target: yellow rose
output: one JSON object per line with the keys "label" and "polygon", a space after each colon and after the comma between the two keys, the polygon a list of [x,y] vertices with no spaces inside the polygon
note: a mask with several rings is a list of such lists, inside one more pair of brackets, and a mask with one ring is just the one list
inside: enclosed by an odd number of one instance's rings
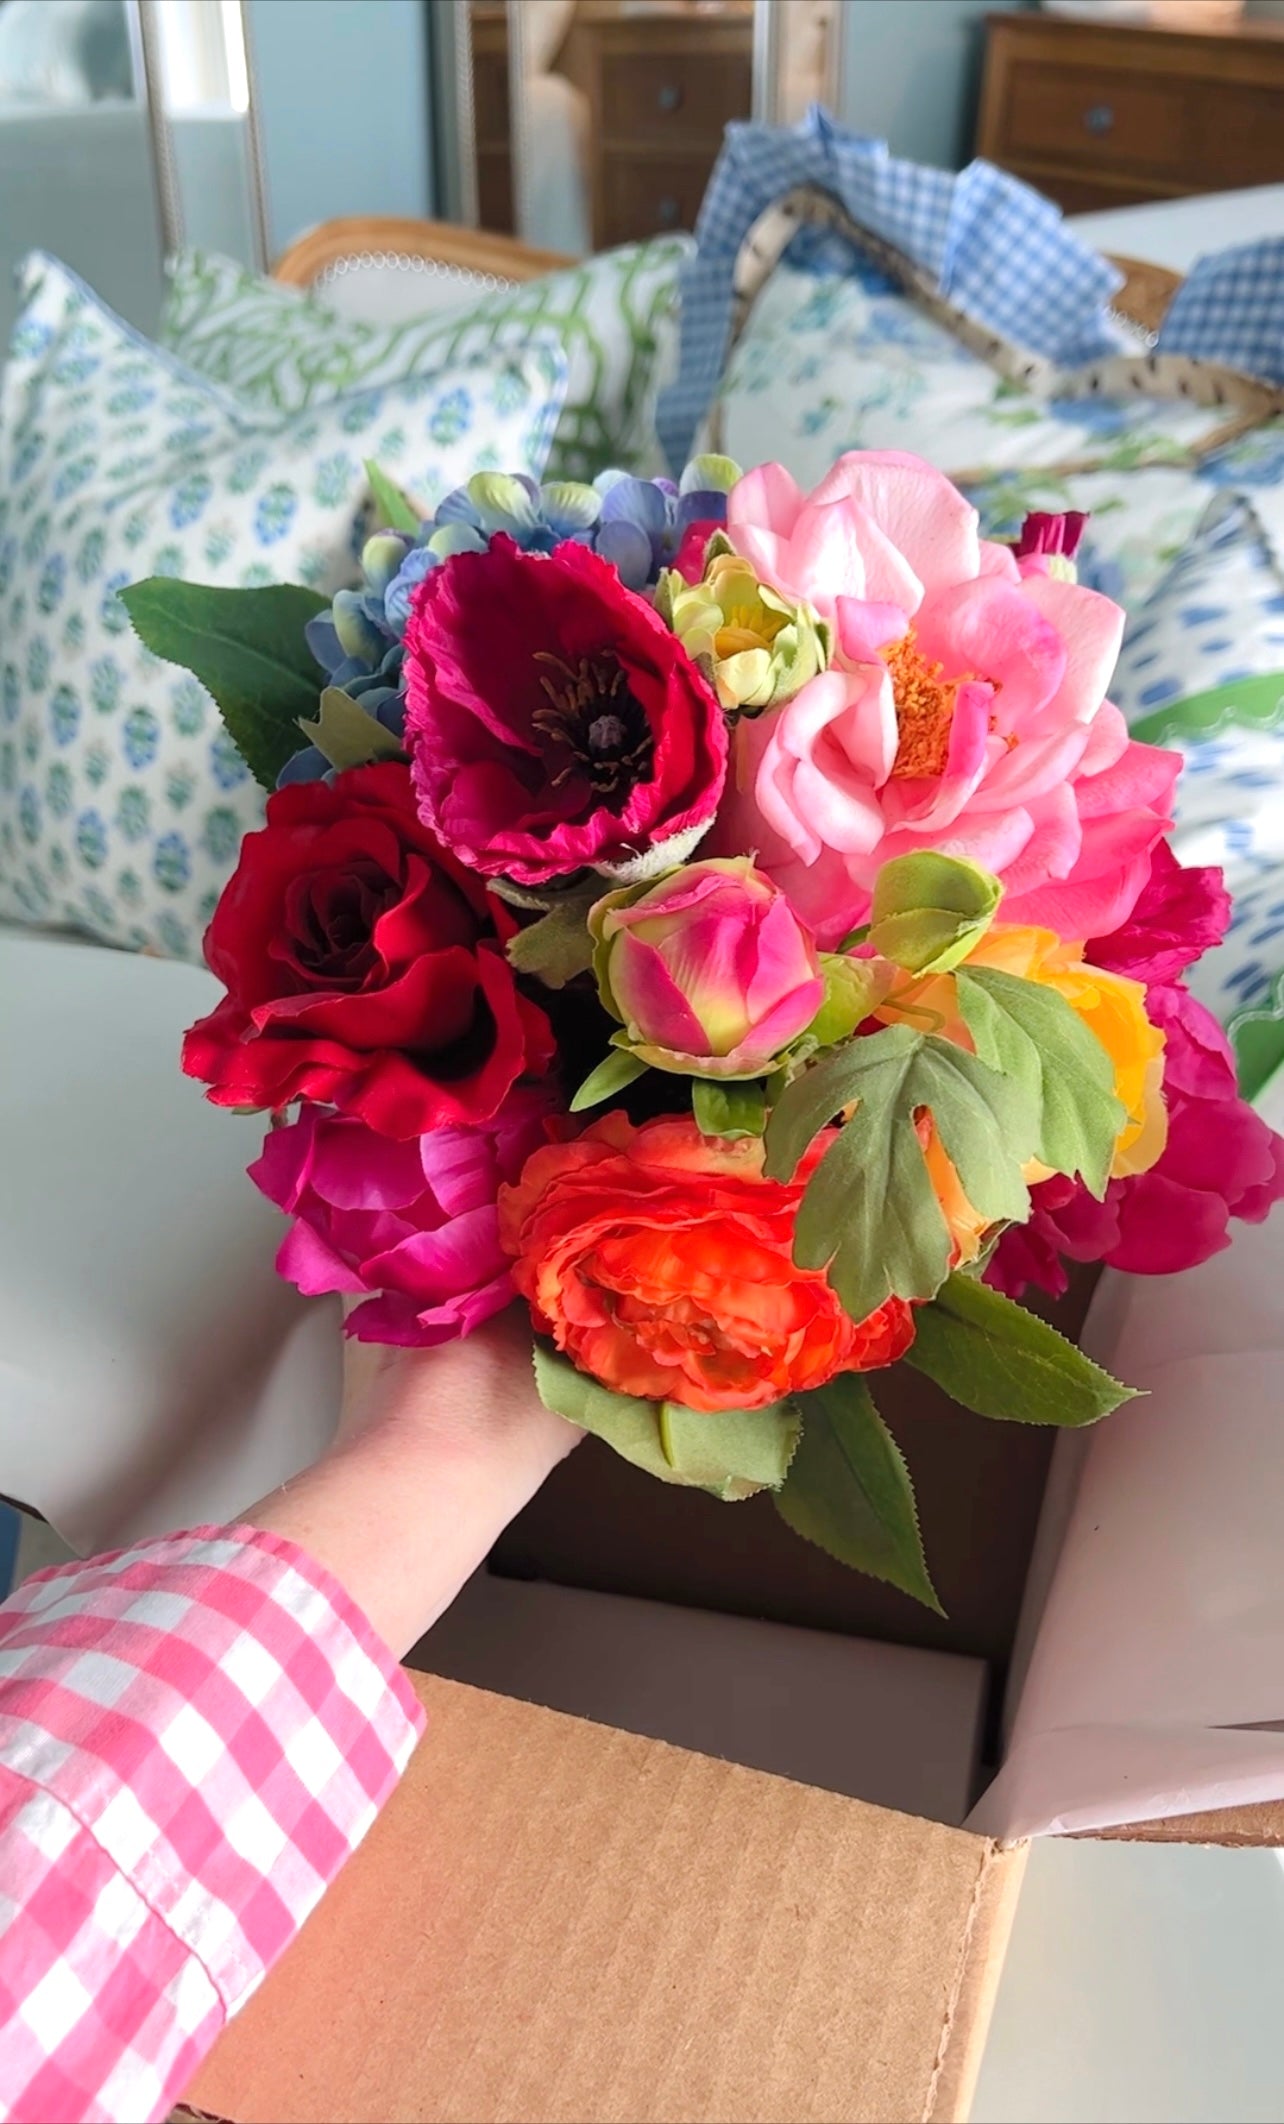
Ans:
{"label": "yellow rose", "polygon": [[[967,964],[992,967],[1056,989],[1104,1047],[1114,1067],[1114,1089],[1127,1118],[1115,1144],[1110,1177],[1146,1172],[1157,1160],[1166,1143],[1167,1117],[1162,1095],[1164,1036],[1146,1017],[1144,984],[1084,963],[1081,946],[1042,928],[995,926],[982,936]],[[919,1030],[934,1031],[969,1048],[972,1044],[959,1013],[955,977],[947,973],[904,985],[887,997],[874,1014],[885,1022],[907,1022]],[[1024,1176],[1030,1181],[1046,1176],[1046,1169],[1033,1163]]]}

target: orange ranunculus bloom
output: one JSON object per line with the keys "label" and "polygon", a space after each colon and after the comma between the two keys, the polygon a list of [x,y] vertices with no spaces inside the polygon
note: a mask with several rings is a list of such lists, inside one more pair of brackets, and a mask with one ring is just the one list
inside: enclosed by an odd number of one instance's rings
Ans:
{"label": "orange ranunculus bloom", "polygon": [[842,1371],[875,1369],[898,1360],[914,1338],[910,1306],[894,1297],[859,1325],[850,1319],[822,1271],[799,1269],[791,1260],[795,1221],[803,1188],[835,1132],[819,1136],[788,1185],[765,1179],[761,1139],[706,1139],[689,1116],[661,1118],[635,1128],[623,1114],[611,1113],[574,1140],[539,1149],[530,1157],[517,1184],[500,1190],[501,1238],[514,1259],[514,1283],[531,1304],[536,1325],[580,1368],[616,1391],[708,1412],[765,1406],[791,1392],[818,1387]]}

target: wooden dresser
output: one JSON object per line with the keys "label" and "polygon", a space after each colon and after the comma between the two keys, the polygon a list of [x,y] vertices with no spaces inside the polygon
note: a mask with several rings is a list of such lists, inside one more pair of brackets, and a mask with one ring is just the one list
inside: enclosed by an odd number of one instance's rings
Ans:
{"label": "wooden dresser", "polygon": [[986,57],[976,152],[1017,174],[1072,212],[1284,181],[1284,22],[1249,18],[1230,31],[1201,33],[1146,26],[1109,26],[1042,13],[1011,12],[988,16]]}
{"label": "wooden dresser", "polygon": [[634,11],[607,0],[580,0],[554,66],[584,92],[589,106],[588,179],[594,248],[601,248],[693,225],[728,121],[748,117],[751,111],[753,18],[751,0],[727,0],[723,7],[697,10],[679,2]]}

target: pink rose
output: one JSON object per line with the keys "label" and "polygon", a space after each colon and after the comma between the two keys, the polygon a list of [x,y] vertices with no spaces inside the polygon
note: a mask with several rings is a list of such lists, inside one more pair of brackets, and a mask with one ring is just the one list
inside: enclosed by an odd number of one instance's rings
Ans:
{"label": "pink rose", "polygon": [[885,861],[925,847],[970,858],[1002,878],[1005,921],[1048,927],[1067,938],[1104,935],[1126,920],[1149,873],[1149,852],[1167,825],[1180,756],[1135,743],[1105,693],[1119,645],[1124,615],[1109,600],[1049,573],[1021,573],[1010,549],[979,539],[976,512],[941,473],[902,452],[852,452],[807,497],[778,464],[748,474],[729,495],[727,534],[767,584],[815,606],[836,628],[835,663],[779,709],[737,724],[728,783],[713,842],[719,853],[750,848],[827,947],[867,917],[873,882]]}
{"label": "pink rose", "polygon": [[604,1004],[624,1024],[629,1048],[653,1067],[713,1078],[758,1077],[813,1020],[825,993],[813,940],[778,889],[743,857],[692,863],[656,884],[609,895],[594,907],[589,924],[597,944],[595,965]]}
{"label": "pink rose", "polygon": [[529,1154],[546,1142],[552,1101],[546,1092],[525,1087],[514,1090],[496,1116],[479,1127],[445,1126],[405,1142],[375,1134],[358,1118],[305,1105],[296,1121],[271,1131],[249,1175],[265,1195],[295,1220],[277,1255],[277,1271],[307,1296],[333,1292],[369,1294],[347,1319],[346,1331],[360,1340],[427,1347],[470,1332],[513,1299],[510,1265],[499,1239],[497,1200],[501,1183],[516,1181]]}

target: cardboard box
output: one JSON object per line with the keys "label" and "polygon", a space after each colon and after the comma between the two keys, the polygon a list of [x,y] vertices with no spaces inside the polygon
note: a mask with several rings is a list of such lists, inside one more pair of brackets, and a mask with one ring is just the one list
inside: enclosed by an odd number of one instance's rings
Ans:
{"label": "cardboard box", "polygon": [[[1280,1419],[1284,1223],[1277,1219],[1187,1278],[1102,1281],[1084,1341],[1148,1397],[1058,1449],[1035,1542],[1025,1441],[1045,1434],[996,1424],[975,1438],[967,1419],[930,1403],[894,1419],[929,1499],[945,1488],[921,1457],[923,1427],[939,1426],[955,1495],[937,1500],[956,1537],[942,1574],[960,1581],[949,1649],[1011,1670],[999,1768],[961,1829],[433,1676],[416,1676],[431,1728],[401,1790],[302,1937],[219,2045],[188,2097],[196,2108],[242,2124],[265,2120],[416,2118],[451,2124],[623,2123],[852,2124],[966,2117],[1029,1835],[1089,1832],[1248,1845],[1284,1842],[1284,1549],[1284,1426]],[[742,1611],[769,1606],[777,1623],[869,1629],[886,1598],[883,1635],[941,1650],[937,1626],[858,1580],[836,1582],[806,1548],[778,1549],[768,1517],[658,1490],[625,1510],[618,1470],[585,1448],[566,1465],[570,1500],[553,1490],[504,1546],[508,1563],[584,1582],[594,1551],[605,1590]],[[1016,1571],[1028,1581],[1020,1617],[1008,1589]]]}

